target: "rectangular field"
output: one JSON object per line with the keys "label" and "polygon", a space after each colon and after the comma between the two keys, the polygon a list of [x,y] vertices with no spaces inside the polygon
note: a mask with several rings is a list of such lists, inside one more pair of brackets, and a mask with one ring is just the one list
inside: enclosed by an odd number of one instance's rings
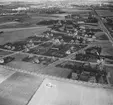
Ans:
{"label": "rectangular field", "polygon": [[46,78],[42,84],[39,89],[33,97],[28,105],[109,105],[109,101],[112,105],[113,103],[113,99],[112,101],[113,96],[113,94],[112,96],[113,90],[100,88],[95,88],[88,86],[79,85],[75,84],[67,83],[59,81],[47,79]]}
{"label": "rectangular field", "polygon": [[27,74],[16,72],[16,73],[12,75],[9,79],[5,81],[1,84],[0,85],[0,105],[26,105],[32,96],[39,87],[43,80],[42,78],[34,76]]}

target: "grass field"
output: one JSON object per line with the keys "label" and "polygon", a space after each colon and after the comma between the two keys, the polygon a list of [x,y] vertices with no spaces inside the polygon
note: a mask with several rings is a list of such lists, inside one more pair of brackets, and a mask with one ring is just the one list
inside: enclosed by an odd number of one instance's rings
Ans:
{"label": "grass field", "polygon": [[9,77],[15,73],[16,72],[11,70],[7,70],[5,69],[0,67],[0,83],[1,83],[7,79],[9,78],[7,77]]}
{"label": "grass field", "polygon": [[19,23],[15,21],[16,22],[5,22],[0,24],[0,26],[7,25],[17,25]]}
{"label": "grass field", "polygon": [[[26,70],[25,71],[37,73],[37,74],[40,73],[48,75],[52,75],[53,76],[67,78],[70,74],[72,70],[68,69],[55,67],[55,65],[51,65],[51,64],[47,66],[48,65],[39,64],[28,62],[22,61],[23,57],[24,58],[28,56],[25,54],[16,54],[11,57],[15,57],[15,60],[5,65],[15,68],[20,69]],[[59,63],[59,61],[56,62]]]}
{"label": "grass field", "polygon": [[18,28],[15,32],[15,29],[7,29],[12,31],[8,32],[4,32],[0,37],[0,44],[4,44],[8,42],[12,42],[20,40],[26,38],[30,36],[34,36],[34,34],[41,35],[41,33],[47,30],[47,28],[45,27],[43,27],[39,26],[41,27],[37,27],[30,29],[31,28],[25,29],[20,30],[22,29],[19,30]]}
{"label": "grass field", "polygon": [[100,28],[97,23],[88,23],[90,24],[86,23],[88,24],[84,24],[80,26],[84,26],[88,28],[89,29],[96,29],[101,31]]}
{"label": "grass field", "polygon": [[69,78],[67,77],[71,74],[72,70],[64,68],[60,68],[53,66],[49,66],[45,68],[44,67],[41,71],[40,69],[40,73],[47,75],[49,75],[63,78]]}
{"label": "grass field", "polygon": [[[30,14],[29,15],[29,19],[28,17],[24,17],[24,16],[20,18],[23,18],[19,20],[23,20],[19,22],[16,22],[14,19],[10,20],[11,17],[10,16],[8,17],[9,16],[5,17],[1,17],[0,19],[2,19],[2,21],[0,21],[0,29],[8,28],[12,28],[27,27],[36,27],[37,25],[36,24],[40,21],[44,20],[57,19],[64,19],[64,16],[67,14],[59,14],[45,15]],[[17,18],[13,17],[14,18],[16,19]],[[17,17],[18,20],[19,17]],[[4,19],[8,18],[7,19],[7,20]]]}
{"label": "grass field", "polygon": [[91,10],[87,10],[81,9],[80,11],[80,9],[68,8],[65,8],[61,9],[61,10],[67,13],[84,13],[82,14],[89,12],[91,12]]}
{"label": "grass field", "polygon": [[112,12],[108,10],[96,10],[97,13],[101,16],[113,16],[113,12]]}
{"label": "grass field", "polygon": [[103,49],[102,50],[101,54],[104,55],[109,55],[113,56],[113,52],[112,54],[113,50],[113,48],[110,42],[108,41],[104,42],[106,41],[104,41],[100,42],[92,43],[92,46],[99,46]]}
{"label": "grass field", "polygon": [[110,72],[110,77],[111,75],[110,81],[113,86],[113,67],[107,67],[107,71]]}
{"label": "grass field", "polygon": [[44,79],[36,76],[34,76],[27,74],[17,72],[15,73],[11,76],[10,76],[8,80],[6,80],[2,83],[0,85],[0,105],[26,105],[32,96],[39,87],[43,80]]}
{"label": "grass field", "polygon": [[[39,56],[38,54],[43,55],[50,57],[51,55],[52,59],[51,61],[47,59],[40,59],[33,55],[33,57],[28,57],[29,54],[28,54],[24,52],[18,52],[10,56],[16,58],[12,61],[5,64],[4,65],[4,66],[8,66],[7,69],[1,67],[0,65],[0,105],[109,105],[113,105],[113,89],[103,88],[100,84],[98,89],[98,84],[89,83],[81,81],[72,80],[68,80],[70,77],[72,72],[77,70],[74,69],[82,69],[80,68],[74,67],[72,68],[73,65],[75,66],[75,61],[72,66],[68,65],[71,67],[69,68],[56,66],[60,64],[64,65],[64,60],[62,59],[54,59],[53,61],[54,56],[58,57],[50,51],[43,53],[45,52],[43,51],[47,49],[46,47],[48,46],[48,50],[52,49],[57,49],[59,50],[54,50],[53,53],[61,54],[64,53],[64,56],[67,50],[71,50],[71,46],[66,44],[66,46],[62,46],[59,48],[59,45],[54,45],[50,42],[49,46],[47,43],[42,45],[44,50],[43,50],[39,51],[38,47],[41,47],[39,46],[35,46],[37,47],[33,48],[34,52]],[[41,35],[48,30],[49,30],[48,26],[40,26],[36,24],[40,21],[47,20],[51,20],[64,19],[65,16],[72,13],[72,14],[79,15],[83,18],[87,18],[89,16],[89,12],[93,12],[89,9],[85,10],[82,6],[81,9],[73,8],[65,8],[61,10],[65,12],[66,13],[60,14],[49,14],[39,15],[38,13],[23,15],[19,17],[17,16],[6,16],[0,17],[0,31],[4,31],[0,33],[0,45],[7,44],[5,43],[12,42],[21,41],[31,36],[37,35]],[[104,32],[103,33],[98,24],[98,23],[89,23],[85,24],[81,24],[81,26],[84,26],[90,29],[97,29],[94,33],[97,39],[95,42],[88,43],[89,47],[94,46],[98,46],[102,47],[102,51],[101,55],[112,55],[113,57],[113,48],[107,37]],[[74,57],[76,53],[83,52],[82,49],[83,50],[79,45],[72,45],[72,50],[73,50],[73,46],[75,46],[76,52],[75,50],[71,52],[74,54],[69,54],[69,56],[66,55],[67,56],[65,60],[66,60],[70,59]],[[98,14],[102,16],[113,16],[112,12],[111,12],[107,10],[97,10]],[[110,72],[111,74],[110,82],[113,84],[113,67],[107,67],[107,72]],[[10,54],[13,52],[9,52],[0,50],[0,57]],[[78,38],[74,39],[74,37],[70,39],[72,40],[72,41],[77,39],[78,41]],[[39,37],[32,39],[35,40],[39,40]],[[28,53],[33,53],[32,49],[30,49],[31,52],[28,51]],[[22,20],[19,22],[15,22],[19,19],[18,18]],[[49,86],[48,82],[52,84],[52,86]],[[56,33],[58,36],[62,33]],[[62,39],[64,38],[60,37],[58,38]],[[8,67],[12,67],[9,70]],[[52,39],[54,35],[53,36],[51,35]],[[33,43],[30,40],[29,42]],[[59,53],[58,51],[61,49]],[[59,57],[62,58],[62,56]],[[96,62],[97,58],[95,61]],[[58,77],[60,78],[55,78]]]}
{"label": "grass field", "polygon": [[107,36],[107,34],[106,36],[104,32],[98,32],[95,34],[96,38],[96,39],[101,40],[109,40]]}
{"label": "grass field", "polygon": [[10,54],[12,54],[12,52],[9,52],[0,50],[0,57],[3,56]]}
{"label": "grass field", "polygon": [[14,60],[16,61],[13,61],[5,65],[15,68],[20,69],[22,69],[29,72],[33,72],[38,74],[39,73],[41,69],[45,68],[45,66],[43,65],[38,64],[34,64],[29,62],[18,61]]}
{"label": "grass field", "polygon": [[71,71],[71,70],[63,68],[58,68],[54,66],[47,66],[40,64],[34,64],[29,62],[25,62],[16,60],[14,61],[13,61],[7,64],[7,66],[14,67],[12,68],[22,69],[27,72],[28,70],[28,72],[32,72],[37,74],[41,73],[42,74],[53,76],[59,77],[66,78],[70,75]]}
{"label": "grass field", "polygon": [[[109,103],[113,104],[113,99],[112,101],[113,95],[113,90],[101,88],[94,88],[89,86],[85,86],[85,82],[83,87],[83,85],[76,84],[78,83],[74,84],[69,83],[53,80],[49,79],[45,79],[43,83],[42,84],[39,89],[33,97],[29,104],[27,105],[46,105],[44,104],[49,105],[85,105],[83,104],[88,105],[108,105],[108,103]],[[50,86],[48,85],[51,84]]]}

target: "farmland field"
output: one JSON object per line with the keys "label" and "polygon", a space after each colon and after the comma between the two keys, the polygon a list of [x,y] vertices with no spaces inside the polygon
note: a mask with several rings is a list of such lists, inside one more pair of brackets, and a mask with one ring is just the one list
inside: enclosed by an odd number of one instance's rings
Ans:
{"label": "farmland field", "polygon": [[96,10],[99,15],[102,16],[113,16],[113,12],[112,12],[108,10]]}
{"label": "farmland field", "polygon": [[10,76],[8,80],[4,81],[1,85],[0,83],[0,96],[3,96],[0,99],[0,104],[3,105],[23,105],[27,104],[29,100],[31,97],[39,87],[41,83],[43,80],[43,79],[39,77],[33,76],[30,75],[17,72],[15,73],[11,76]]}
{"label": "farmland field", "polygon": [[[11,5],[0,5],[0,70],[0,105],[109,105],[113,105],[113,53],[113,41],[111,37],[112,36],[106,26],[108,20],[111,22],[108,18],[113,17],[113,11],[106,7],[103,11],[101,5],[88,5],[88,2],[84,4],[80,2],[81,5],[76,4],[78,1],[69,0],[73,3],[67,3],[70,1],[61,0],[61,2],[55,0],[53,1],[49,0],[44,3],[37,4],[30,2],[27,5],[23,2],[11,2]],[[95,0],[93,3],[96,4]]]}
{"label": "farmland field", "polygon": [[[31,28],[26,29],[28,28],[24,29],[21,29],[23,28],[19,29],[18,28],[16,29],[11,28],[13,29],[7,29],[3,31],[7,31],[3,33],[0,37],[0,44],[4,44],[8,42],[15,42],[15,41],[24,39],[30,36],[34,36],[35,34],[39,35],[43,34],[41,33],[47,29],[48,28],[41,26],[43,27],[39,26],[41,27],[36,27],[29,29]],[[11,32],[8,32],[9,31]]]}

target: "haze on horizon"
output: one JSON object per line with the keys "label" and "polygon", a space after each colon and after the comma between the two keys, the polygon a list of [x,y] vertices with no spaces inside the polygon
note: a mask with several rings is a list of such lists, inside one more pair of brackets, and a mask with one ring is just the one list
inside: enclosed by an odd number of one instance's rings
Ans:
{"label": "haze on horizon", "polygon": [[[7,2],[16,1],[20,2],[18,1],[23,2],[21,1],[28,2],[37,2],[50,1],[66,1],[64,0],[0,0],[0,2]],[[79,0],[82,1],[113,1],[111,0]],[[76,1],[77,0],[75,0],[75,1]]]}
{"label": "haze on horizon", "polygon": [[42,1],[40,2],[47,1],[63,1],[61,0],[0,0],[0,2],[10,2],[14,1],[21,2],[39,2]]}
{"label": "haze on horizon", "polygon": [[0,2],[11,2],[15,1],[20,2],[18,1],[22,2],[20,1],[31,2],[35,2],[44,1],[46,0],[0,0]]}

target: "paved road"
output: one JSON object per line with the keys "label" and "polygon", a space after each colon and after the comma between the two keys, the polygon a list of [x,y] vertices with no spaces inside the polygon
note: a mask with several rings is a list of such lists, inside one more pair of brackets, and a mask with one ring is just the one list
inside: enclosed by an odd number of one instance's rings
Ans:
{"label": "paved road", "polygon": [[113,46],[113,38],[110,33],[109,31],[104,24],[101,18],[97,13],[93,7],[92,8],[92,9],[94,13],[99,21],[99,24],[102,29],[106,34],[109,39],[109,40]]}
{"label": "paved road", "polygon": [[[83,51],[88,48],[92,46],[92,45],[93,44],[89,45],[88,46],[77,51],[73,53],[66,57],[62,58],[54,57],[60,60],[57,60],[59,61],[54,62],[48,66],[55,65],[60,62],[65,61],[73,61],[83,63],[87,63],[87,61],[73,60],[69,58],[72,58],[72,56],[79,52]],[[26,53],[22,51],[24,50],[15,52],[11,51],[14,53],[6,55],[0,58],[6,58],[4,57],[12,56],[16,54],[20,54],[18,53],[22,54],[31,55],[30,53]],[[29,49],[32,49],[38,47],[38,46],[47,42],[51,42],[51,40],[44,42]],[[45,56],[43,55],[31,54],[35,56],[40,56],[50,58],[52,58],[52,56]],[[104,64],[107,66],[112,67],[113,65],[111,64]],[[96,63],[92,62],[90,62],[90,64],[94,65],[92,64],[96,65],[98,63],[94,62]],[[1,49],[1,50],[6,51],[5,49]],[[9,52],[11,52],[10,49]]]}

